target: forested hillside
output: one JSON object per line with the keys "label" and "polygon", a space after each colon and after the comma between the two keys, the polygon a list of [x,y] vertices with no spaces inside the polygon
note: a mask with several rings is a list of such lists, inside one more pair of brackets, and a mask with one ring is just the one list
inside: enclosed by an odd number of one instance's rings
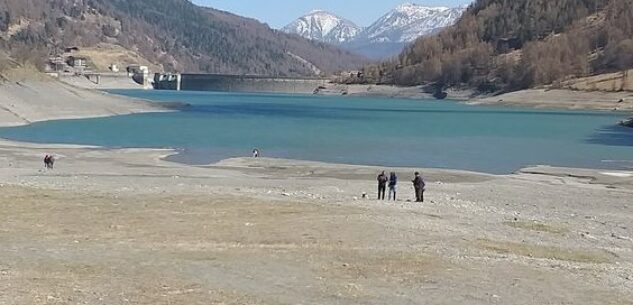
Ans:
{"label": "forested hillside", "polygon": [[366,62],[363,58],[327,45],[310,41],[274,30],[254,20],[211,9],[199,7],[186,0],[0,0],[0,47],[6,50],[18,61],[38,61],[69,46],[88,47],[103,43],[118,45],[138,53],[151,62],[162,65],[166,71],[263,74],[268,75],[310,75],[314,73],[312,67],[297,59],[302,58],[314,64],[325,73],[362,66]]}
{"label": "forested hillside", "polygon": [[573,77],[578,77],[633,68],[633,0],[476,0],[457,24],[434,36],[420,39],[402,53],[397,60],[366,68],[363,78],[355,81],[389,83],[400,85],[413,85],[433,82],[447,86],[465,85],[478,88],[482,91],[508,91],[555,83]]}

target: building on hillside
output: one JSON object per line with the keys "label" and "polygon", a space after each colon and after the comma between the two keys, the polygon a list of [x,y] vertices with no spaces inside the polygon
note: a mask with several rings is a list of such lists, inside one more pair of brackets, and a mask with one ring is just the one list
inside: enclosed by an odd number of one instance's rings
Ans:
{"label": "building on hillside", "polygon": [[62,56],[56,56],[54,57],[50,57],[45,67],[46,72],[61,72],[65,71],[68,67],[68,65]]}
{"label": "building on hillside", "polygon": [[144,74],[149,74],[149,69],[147,66],[137,65],[131,65],[127,67],[126,70],[130,76],[133,76],[135,74],[141,74],[146,75]]}
{"label": "building on hillside", "polygon": [[341,72],[340,76],[343,77],[348,77],[352,78],[357,77],[359,78],[363,76],[363,72],[361,71],[356,70],[352,70],[350,71],[345,71]]}
{"label": "building on hillside", "polygon": [[88,64],[88,60],[86,57],[78,56],[69,56],[67,60],[68,65],[73,68],[73,72],[79,74],[80,74],[84,73],[87,68]]}
{"label": "building on hillside", "polygon": [[76,68],[83,68],[87,67],[87,59],[86,57],[70,56],[67,61],[70,66]]}
{"label": "building on hillside", "polygon": [[66,53],[70,53],[77,52],[79,51],[79,48],[77,47],[68,47],[64,49],[65,54]]}

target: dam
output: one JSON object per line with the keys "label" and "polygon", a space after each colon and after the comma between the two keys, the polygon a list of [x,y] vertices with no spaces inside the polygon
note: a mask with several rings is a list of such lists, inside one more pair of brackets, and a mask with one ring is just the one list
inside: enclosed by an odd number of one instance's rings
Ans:
{"label": "dam", "polygon": [[242,92],[265,93],[284,93],[311,94],[331,82],[327,79],[321,78],[299,78],[247,75],[205,74],[165,74],[157,73],[154,77],[153,85],[155,89],[164,90],[210,91],[225,92]]}

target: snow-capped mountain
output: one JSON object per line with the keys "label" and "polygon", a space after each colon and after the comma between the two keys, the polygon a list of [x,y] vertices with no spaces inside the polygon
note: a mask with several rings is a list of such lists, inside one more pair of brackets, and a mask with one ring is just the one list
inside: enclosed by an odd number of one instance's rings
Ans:
{"label": "snow-capped mountain", "polygon": [[319,10],[315,10],[300,18],[283,28],[282,31],[289,33],[297,34],[305,38],[321,41],[334,44],[339,44],[352,41],[363,29],[350,21],[325,11]]}
{"label": "snow-capped mountain", "polygon": [[434,33],[440,29],[454,24],[464,11],[465,7],[450,8],[446,7],[427,7],[410,3],[399,6],[382,17],[367,28],[356,38],[378,43],[409,43],[414,41],[419,37]]}
{"label": "snow-capped mountain", "polygon": [[283,31],[300,35],[305,38],[316,40],[338,45],[346,49],[377,59],[393,56],[401,52],[405,46],[420,37],[434,33],[445,27],[455,24],[467,7],[450,8],[446,7],[427,7],[411,3],[401,5],[386,14],[367,28],[361,28],[350,21],[325,11],[319,10],[314,11],[300,18],[282,29]]}

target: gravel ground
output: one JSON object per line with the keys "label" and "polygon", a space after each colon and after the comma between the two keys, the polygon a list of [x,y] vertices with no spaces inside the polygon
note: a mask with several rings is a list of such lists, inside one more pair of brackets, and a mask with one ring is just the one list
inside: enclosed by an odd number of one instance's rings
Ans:
{"label": "gravel ground", "polygon": [[[633,173],[539,167],[506,176],[442,170],[422,170],[428,181],[427,202],[420,204],[410,202],[413,193],[407,181],[414,169],[395,169],[401,177],[400,202],[373,201],[377,168],[270,159],[234,159],[201,168],[161,161],[171,151],[143,150],[110,150],[64,146],[47,146],[0,141],[0,304],[490,304],[633,304]],[[48,152],[58,156],[55,170],[44,172],[41,158]],[[372,199],[362,199],[364,191]]]}

